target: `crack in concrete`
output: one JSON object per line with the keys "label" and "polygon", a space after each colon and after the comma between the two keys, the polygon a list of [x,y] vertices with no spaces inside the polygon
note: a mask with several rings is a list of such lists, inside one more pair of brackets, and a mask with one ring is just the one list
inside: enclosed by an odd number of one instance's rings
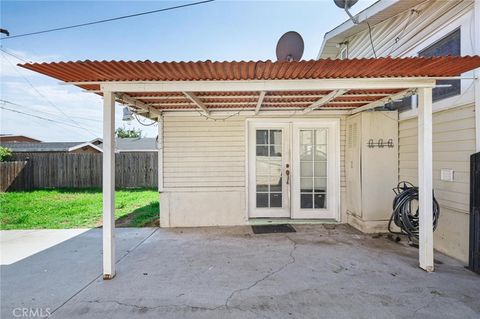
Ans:
{"label": "crack in concrete", "polygon": [[240,292],[249,290],[269,278],[285,269],[288,266],[296,262],[294,255],[293,255],[297,247],[297,243],[288,236],[285,237],[289,240],[289,241],[293,243],[293,245],[289,255],[290,256],[290,260],[277,269],[269,273],[260,279],[256,281],[252,284],[246,287],[234,290],[229,296],[226,300],[224,305],[227,310],[230,307],[229,304],[231,300],[234,296],[235,295]]}
{"label": "crack in concrete", "polygon": [[138,309],[142,311],[149,310],[153,310],[163,308],[179,309],[183,308],[187,308],[191,310],[217,310],[220,308],[224,307],[223,305],[215,307],[195,306],[186,304],[182,304],[178,305],[178,304],[169,305],[147,306],[143,306],[135,304],[131,304],[122,302],[115,300],[92,300],[88,301],[84,301],[84,302],[89,303],[95,303],[99,304],[106,303],[114,303],[120,306],[134,308]]}
{"label": "crack in concrete", "polygon": [[146,311],[158,309],[170,309],[174,310],[179,309],[188,309],[193,311],[197,310],[212,311],[223,309],[227,310],[232,309],[237,309],[241,310],[239,306],[231,306],[230,302],[236,294],[240,293],[240,292],[249,290],[256,286],[262,282],[275,275],[282,271],[290,265],[294,264],[296,260],[294,253],[297,247],[297,243],[293,239],[288,236],[285,237],[293,244],[289,254],[290,257],[289,260],[280,267],[275,270],[270,272],[250,285],[246,287],[237,289],[232,292],[225,300],[224,304],[214,307],[196,306],[185,304],[176,304],[152,306],[144,306],[136,304],[133,304],[122,302],[115,300],[87,300],[82,302],[89,303],[95,303],[99,304],[104,303],[114,303],[120,306],[128,307],[137,309],[141,311]]}

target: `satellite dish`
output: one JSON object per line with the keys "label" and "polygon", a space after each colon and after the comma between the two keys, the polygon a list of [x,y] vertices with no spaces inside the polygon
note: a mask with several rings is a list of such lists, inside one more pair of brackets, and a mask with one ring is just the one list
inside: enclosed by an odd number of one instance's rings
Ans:
{"label": "satellite dish", "polygon": [[277,43],[276,52],[277,60],[282,61],[289,61],[287,62],[295,61],[299,61],[303,55],[304,49],[304,42],[300,34],[294,31],[289,31],[281,36]]}
{"label": "satellite dish", "polygon": [[339,8],[346,9],[344,8],[348,9],[350,8],[358,2],[358,0],[334,0],[334,2]]}
{"label": "satellite dish", "polygon": [[334,0],[335,5],[340,8],[344,9],[354,24],[358,24],[358,20],[349,12],[349,9],[359,1],[357,0]]}

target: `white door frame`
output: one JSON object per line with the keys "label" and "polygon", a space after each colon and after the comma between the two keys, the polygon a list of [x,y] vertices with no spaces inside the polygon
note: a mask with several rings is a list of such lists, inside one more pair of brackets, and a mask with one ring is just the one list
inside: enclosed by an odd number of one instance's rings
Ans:
{"label": "white door frame", "polygon": [[[292,143],[292,186],[291,219],[318,219],[339,220],[340,186],[340,140],[339,119],[319,119],[314,121],[294,121],[292,124],[292,141],[296,141]],[[300,145],[298,142],[300,138],[300,129],[320,129],[322,128],[328,128],[327,145],[327,208],[323,209],[300,209]]]}
{"label": "white door frame", "polygon": [[[290,218],[290,192],[285,175],[286,164],[291,165],[291,154],[290,150],[291,140],[289,135],[290,131],[289,123],[284,121],[277,121],[268,119],[263,121],[254,121],[248,124],[247,137],[248,144],[247,145],[247,184],[251,187],[248,187],[248,201],[247,205],[248,209],[248,218],[255,218],[264,217],[267,218]],[[256,135],[255,133],[257,129],[282,129],[282,161],[281,165],[282,177],[282,208],[256,208],[256,161],[252,161],[249,157],[256,153]]]}
{"label": "white door frame", "polygon": [[[293,157],[294,151],[290,150],[290,154],[286,155],[292,171],[290,178],[290,185],[287,192],[289,201],[288,214],[284,214],[283,218],[314,219],[325,219],[339,221],[340,217],[340,131],[340,118],[317,118],[313,119],[301,118],[294,119],[288,118],[250,118],[246,120],[246,216],[247,219],[252,218],[264,217],[269,218],[269,216],[259,216],[252,213],[255,206],[255,162],[250,161],[250,154],[256,145],[254,129],[263,125],[276,127],[287,125],[291,128],[288,131],[289,136],[282,141],[284,149],[295,148],[297,143],[293,143],[293,132],[295,128],[306,127],[328,127],[331,134],[329,137],[329,147],[328,151],[331,155],[332,160],[328,162],[328,178],[331,182],[327,191],[328,200],[327,202],[328,208],[325,210],[313,210],[318,213],[318,217],[310,217],[311,215],[298,211],[294,212],[293,203],[300,194],[292,194],[293,186],[299,179],[296,174],[300,169],[291,165],[299,165],[298,161],[293,161]],[[285,177],[283,183],[285,188]],[[289,145],[285,146],[286,141]],[[328,211],[328,218],[326,213]]]}

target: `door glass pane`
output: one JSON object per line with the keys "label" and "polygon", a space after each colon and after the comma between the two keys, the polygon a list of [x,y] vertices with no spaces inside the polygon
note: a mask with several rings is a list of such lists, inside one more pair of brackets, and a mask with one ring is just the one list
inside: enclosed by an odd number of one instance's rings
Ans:
{"label": "door glass pane", "polygon": [[314,196],[314,208],[319,209],[326,208],[326,194],[324,193],[318,193],[320,194],[315,193]]}
{"label": "door glass pane", "polygon": [[314,160],[317,161],[325,161],[327,160],[326,153],[327,148],[326,145],[316,145],[315,147],[314,156]]}
{"label": "door glass pane", "polygon": [[327,153],[328,129],[306,129],[300,131],[300,196],[300,207],[303,209],[321,209],[326,208],[327,196]]}
{"label": "door glass pane", "polygon": [[300,164],[300,176],[303,177],[312,177],[313,175],[313,168],[314,162],[310,161],[301,161]]}
{"label": "door glass pane", "polygon": [[267,145],[268,143],[268,130],[256,130],[256,144],[259,145]]}
{"label": "door glass pane", "polygon": [[314,177],[327,177],[327,162],[325,161],[321,162],[314,162]]}
{"label": "door glass pane", "polygon": [[302,209],[307,208],[313,208],[313,204],[312,195],[311,193],[307,194],[300,194],[301,198],[301,205],[300,205]]}
{"label": "door glass pane", "polygon": [[281,208],[283,204],[282,197],[283,188],[282,185],[282,175],[283,167],[282,158],[283,154],[282,145],[282,130],[276,129],[260,129],[256,131],[256,197],[257,199],[256,204],[258,208],[267,208],[272,207]]}
{"label": "door glass pane", "polygon": [[268,193],[258,193],[257,191],[256,198],[256,207],[260,208],[263,207],[268,207]]}
{"label": "door glass pane", "polygon": [[270,207],[276,207],[281,208],[282,206],[282,193],[270,193]]}

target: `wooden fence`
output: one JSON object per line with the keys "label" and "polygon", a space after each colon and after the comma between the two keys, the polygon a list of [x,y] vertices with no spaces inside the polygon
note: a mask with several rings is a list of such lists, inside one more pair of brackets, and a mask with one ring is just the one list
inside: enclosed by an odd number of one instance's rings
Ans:
{"label": "wooden fence", "polygon": [[11,190],[16,190],[20,189],[25,190],[32,189],[33,185],[33,176],[31,173],[31,161],[11,161],[9,162],[0,162],[0,192],[5,192]]}
{"label": "wooden fence", "polygon": [[[17,162],[3,162],[0,171],[2,186],[5,178],[6,184],[8,179],[15,175],[14,179],[5,190],[2,187],[1,191],[10,190],[22,190],[44,188],[75,188],[102,187],[102,154],[80,154],[58,153],[16,153],[12,159]],[[157,187],[158,179],[158,161],[157,152],[132,152],[116,154],[116,188],[152,188]],[[22,170],[19,165],[10,163],[25,163]]]}

